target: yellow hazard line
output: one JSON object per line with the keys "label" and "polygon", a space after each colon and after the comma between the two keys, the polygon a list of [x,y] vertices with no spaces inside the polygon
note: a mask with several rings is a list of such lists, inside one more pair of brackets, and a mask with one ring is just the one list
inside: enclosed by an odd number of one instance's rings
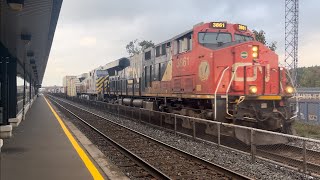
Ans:
{"label": "yellow hazard line", "polygon": [[96,168],[94,164],[90,159],[85,152],[77,142],[62,120],[56,112],[52,107],[46,98],[44,97],[49,107],[66,135],[76,151],[84,163],[86,167],[89,171],[94,179],[97,180],[102,180],[104,179],[97,168]]}

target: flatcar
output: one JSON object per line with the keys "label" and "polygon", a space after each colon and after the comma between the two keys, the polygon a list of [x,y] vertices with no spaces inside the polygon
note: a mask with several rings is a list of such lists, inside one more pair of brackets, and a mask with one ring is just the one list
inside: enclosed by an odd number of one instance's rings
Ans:
{"label": "flatcar", "polygon": [[[126,105],[173,113],[239,125],[292,134],[292,125],[294,118],[294,109],[287,100],[295,93],[285,68],[279,66],[278,55],[263,44],[255,40],[255,35],[245,25],[222,22],[197,23],[193,28],[174,37],[145,50],[141,53],[127,58],[121,58],[103,67],[108,71],[109,76],[107,87],[103,97],[108,100]],[[232,135],[241,140],[246,141],[247,134],[239,129],[235,129]],[[206,126],[205,133],[214,134],[216,130]],[[281,143],[282,139],[274,140],[265,140],[269,137],[260,137],[268,142]],[[186,128],[191,128],[189,123],[185,122],[181,125]]]}

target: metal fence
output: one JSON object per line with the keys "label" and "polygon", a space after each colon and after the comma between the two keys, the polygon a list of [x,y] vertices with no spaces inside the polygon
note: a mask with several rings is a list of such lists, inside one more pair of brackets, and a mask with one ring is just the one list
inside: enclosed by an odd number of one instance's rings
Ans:
{"label": "metal fence", "polygon": [[[171,131],[176,135],[177,134],[185,136],[210,143],[216,144],[218,147],[222,147],[246,154],[250,156],[253,164],[257,159],[268,161],[272,163],[277,164],[311,175],[319,177],[320,173],[320,141],[318,140],[268,131],[247,127],[213,121],[191,117],[168,113],[121,105],[82,99],[75,97],[71,97],[59,96],[84,105],[93,108],[104,111],[119,117],[126,118],[162,128]],[[241,141],[231,137],[240,131],[246,140]],[[262,146],[260,142],[261,137],[268,137],[263,139],[267,144]],[[286,143],[272,144],[275,140],[284,142]],[[272,145],[268,144],[269,141]]]}

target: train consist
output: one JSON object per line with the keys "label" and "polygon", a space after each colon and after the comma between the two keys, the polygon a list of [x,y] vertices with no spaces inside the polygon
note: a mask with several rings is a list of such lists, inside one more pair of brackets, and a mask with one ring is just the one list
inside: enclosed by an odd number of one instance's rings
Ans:
{"label": "train consist", "polygon": [[[191,29],[185,32],[145,50],[141,53],[129,57],[116,60],[91,72],[80,81],[81,87],[77,95],[84,94],[110,102],[131,106],[195,117],[274,131],[292,134],[293,110],[288,101],[294,91],[289,82],[286,70],[279,66],[278,55],[263,44],[255,40],[255,36],[245,25],[222,22],[199,23]],[[241,140],[247,137],[246,133],[234,130],[231,134]],[[215,129],[208,126],[204,131],[209,134],[214,134]],[[189,123],[185,122],[181,125],[185,128],[192,128]],[[170,119],[165,122],[170,123]]]}

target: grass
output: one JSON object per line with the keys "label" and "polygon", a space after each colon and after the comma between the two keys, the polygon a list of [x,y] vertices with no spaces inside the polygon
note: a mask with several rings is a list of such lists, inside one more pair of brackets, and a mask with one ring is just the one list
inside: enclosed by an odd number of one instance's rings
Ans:
{"label": "grass", "polygon": [[313,125],[307,124],[300,122],[296,121],[294,124],[294,129],[295,129],[298,136],[306,137],[307,138],[320,139],[320,125]]}

